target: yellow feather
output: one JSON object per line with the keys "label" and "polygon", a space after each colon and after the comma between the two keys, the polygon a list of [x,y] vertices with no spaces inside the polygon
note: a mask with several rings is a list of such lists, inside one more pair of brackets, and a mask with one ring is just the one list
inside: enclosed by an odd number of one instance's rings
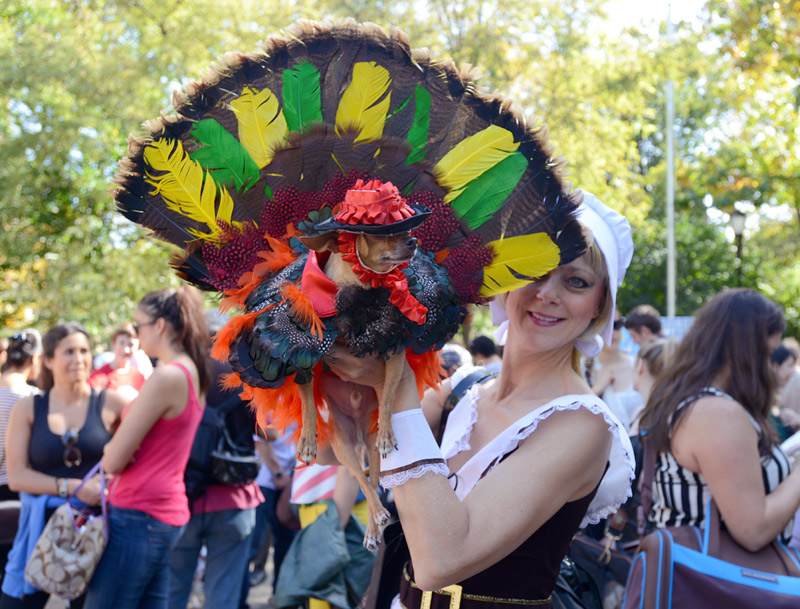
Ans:
{"label": "yellow feather", "polygon": [[287,131],[287,125],[283,114],[280,109],[278,99],[268,88],[259,92],[246,86],[239,98],[231,102],[231,107],[237,117],[238,125],[239,140],[260,169],[271,163],[274,153],[274,148],[284,141]]}
{"label": "yellow feather", "polygon": [[373,62],[361,62],[354,65],[352,81],[341,97],[336,116],[336,132],[341,135],[347,128],[357,130],[359,134],[355,141],[372,141],[381,137],[390,103],[391,93],[387,94],[391,81],[389,71]]}
{"label": "yellow feather", "polygon": [[[162,139],[148,145],[144,152],[144,159],[147,166],[156,173],[146,170],[146,182],[155,188],[150,194],[160,194],[168,208],[209,227],[211,233],[204,233],[191,229],[190,231],[195,237],[210,240],[217,238],[221,232],[217,224],[218,219],[230,223],[233,206],[233,201],[227,191],[217,185],[209,173],[203,170],[200,164],[191,159],[185,152],[179,140]],[[220,195],[219,213],[215,212],[218,191]]]}
{"label": "yellow feather", "polygon": [[449,203],[456,198],[471,181],[516,151],[519,144],[513,141],[513,133],[494,124],[479,132],[464,139],[442,158],[434,169],[439,183],[449,190],[444,199],[445,203]]}
{"label": "yellow feather", "polygon": [[480,295],[485,298],[519,288],[531,282],[531,278],[542,277],[560,264],[560,250],[545,232],[502,239],[488,243],[495,253],[494,259],[484,270],[484,280]]}

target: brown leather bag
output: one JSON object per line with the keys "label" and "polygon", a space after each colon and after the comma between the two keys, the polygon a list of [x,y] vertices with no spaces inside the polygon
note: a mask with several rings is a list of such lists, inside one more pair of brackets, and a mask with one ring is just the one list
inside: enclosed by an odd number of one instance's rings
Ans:
{"label": "brown leather bag", "polygon": [[[723,607],[727,609],[751,609],[755,607],[768,607],[772,609],[797,609],[800,605],[800,552],[775,540],[759,552],[749,552],[741,546],[725,531],[721,530],[719,512],[713,499],[708,506],[705,530],[689,526],[658,529],[644,538],[633,561],[626,586],[623,609],[654,609]],[[641,530],[644,518],[652,504],[652,484],[655,466],[655,453],[645,441],[645,455],[642,473],[642,510],[639,517]]]}
{"label": "brown leather bag", "polygon": [[[74,600],[84,592],[106,547],[108,531],[105,486],[101,464],[99,462],[86,476],[71,497],[55,511],[47,523],[28,560],[24,575],[26,581],[36,588],[69,600]],[[102,515],[98,516],[86,509],[73,506],[71,500],[86,481],[99,471],[101,478],[101,501]]]}

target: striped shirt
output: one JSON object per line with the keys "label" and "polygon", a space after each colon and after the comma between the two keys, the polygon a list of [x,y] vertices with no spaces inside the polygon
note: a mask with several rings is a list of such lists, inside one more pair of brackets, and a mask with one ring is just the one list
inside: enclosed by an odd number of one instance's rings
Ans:
{"label": "striped shirt", "polygon": [[309,504],[333,498],[333,494],[338,470],[338,466],[313,464],[298,468],[294,471],[290,502],[296,504]]}
{"label": "striped shirt", "polygon": [[27,385],[13,387],[5,386],[0,386],[0,486],[7,486],[8,482],[6,465],[5,446],[5,441],[8,424],[12,410],[17,401],[24,397],[38,393],[37,388]]}
{"label": "striped shirt", "polygon": [[[689,470],[681,466],[670,452],[662,453],[657,455],[655,476],[653,486],[653,506],[648,519],[658,527],[679,526],[683,525],[704,526],[706,505],[712,496],[703,475]],[[765,490],[767,494],[775,490],[791,471],[791,463],[785,452],[777,445],[773,445],[771,454],[762,458],[762,473]],[[780,537],[780,541],[787,542],[791,537],[793,523],[790,521]],[[710,395],[732,399],[730,396],[714,388],[707,388],[702,391]],[[687,400],[674,411],[673,418],[686,406],[695,400]],[[759,424],[747,413],[760,435],[761,431]]]}

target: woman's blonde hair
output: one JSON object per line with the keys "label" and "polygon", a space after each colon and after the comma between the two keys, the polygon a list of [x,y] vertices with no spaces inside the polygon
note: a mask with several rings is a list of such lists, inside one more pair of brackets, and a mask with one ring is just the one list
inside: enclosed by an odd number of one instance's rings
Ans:
{"label": "woman's blonde hair", "polygon": [[671,364],[680,342],[673,338],[659,338],[647,342],[640,348],[635,359],[644,362],[647,371],[654,379],[657,378],[663,369],[671,365]]}
{"label": "woman's blonde hair", "polygon": [[[576,340],[589,340],[601,332],[613,315],[615,306],[609,283],[608,267],[604,256],[589,230],[585,228],[583,232],[588,245],[587,250],[584,255],[587,262],[592,269],[603,280],[603,290],[597,316],[592,320],[586,330]],[[572,367],[578,375],[582,376],[581,361],[582,353],[575,347],[572,354]]]}
{"label": "woman's blonde hair", "polygon": [[594,318],[587,328],[578,338],[578,340],[587,340],[592,338],[603,330],[614,311],[614,300],[612,296],[609,281],[608,270],[604,255],[597,244],[593,239],[588,231],[584,231],[584,235],[589,243],[586,253],[584,255],[587,262],[596,274],[602,278],[604,288],[602,294],[597,317]]}

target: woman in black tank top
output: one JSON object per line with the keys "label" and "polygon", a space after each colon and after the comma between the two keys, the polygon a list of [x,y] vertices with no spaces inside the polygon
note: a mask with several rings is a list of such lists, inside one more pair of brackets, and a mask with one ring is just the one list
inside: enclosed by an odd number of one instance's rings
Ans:
{"label": "woman in black tank top", "polygon": [[[22,493],[23,503],[20,516],[20,529],[15,540],[3,580],[0,609],[44,607],[50,595],[25,584],[22,575],[32,546],[27,540],[44,527],[44,519],[34,523],[34,504],[43,496],[52,496],[46,502],[45,516],[51,514],[57,503],[75,491],[83,478],[99,460],[126,403],[122,396],[111,391],[98,393],[88,385],[87,380],[91,370],[91,350],[88,332],[79,324],[71,322],[52,328],[43,338],[44,364],[42,379],[44,395],[25,398],[15,405],[9,424],[7,436],[7,452],[9,487]],[[77,494],[78,499],[89,505],[97,505],[100,501],[100,479],[89,480]],[[82,597],[72,602],[72,608],[80,608],[84,602]]]}

